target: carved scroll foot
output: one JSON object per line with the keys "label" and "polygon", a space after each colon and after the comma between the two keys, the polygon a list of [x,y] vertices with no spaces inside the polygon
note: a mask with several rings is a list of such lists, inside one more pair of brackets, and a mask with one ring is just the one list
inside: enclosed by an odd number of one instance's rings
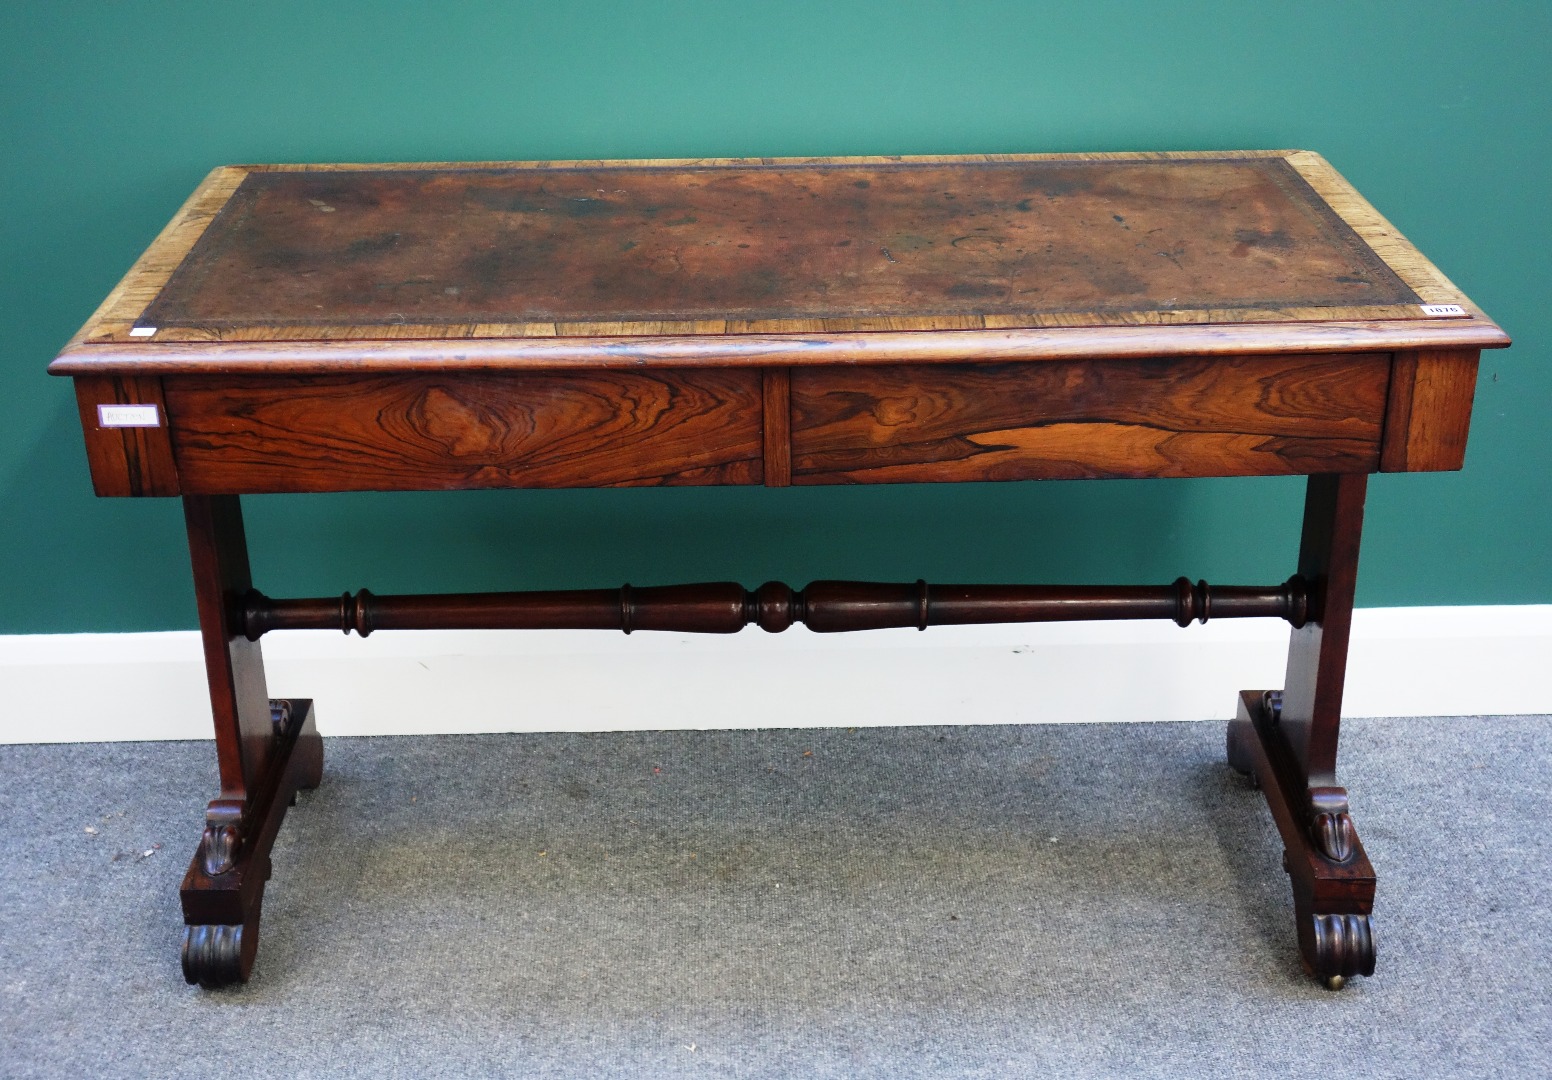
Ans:
{"label": "carved scroll foot", "polygon": [[257,951],[263,891],[270,874],[270,852],[287,809],[299,788],[316,786],[321,778],[322,750],[310,700],[271,701],[274,742],[268,766],[245,799],[221,798],[210,803],[201,842],[184,877],[180,893],[185,923],[181,954],[183,973],[187,982],[211,989],[248,980]]}
{"label": "carved scroll foot", "polygon": [[181,951],[182,970],[186,981],[210,990],[244,981],[246,971],[251,969],[251,956],[246,966],[243,961],[244,925],[198,924],[185,926]]}
{"label": "carved scroll foot", "polygon": [[1299,918],[1300,948],[1312,975],[1324,982],[1328,989],[1339,990],[1351,977],[1372,975],[1375,967],[1376,951],[1370,916],[1366,914],[1301,914]]}
{"label": "carved scroll foot", "polygon": [[1230,764],[1258,779],[1285,846],[1284,868],[1291,877],[1301,965],[1330,989],[1340,989],[1351,977],[1373,975],[1376,956],[1371,916],[1375,887],[1375,876],[1352,822],[1346,790],[1332,785],[1310,785],[1302,775],[1280,727],[1273,693],[1242,692],[1237,716],[1229,725],[1228,743]]}

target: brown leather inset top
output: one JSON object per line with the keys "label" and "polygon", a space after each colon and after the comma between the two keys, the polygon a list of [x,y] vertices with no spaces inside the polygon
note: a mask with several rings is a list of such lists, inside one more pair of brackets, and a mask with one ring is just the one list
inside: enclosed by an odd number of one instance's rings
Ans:
{"label": "brown leather inset top", "polygon": [[348,326],[657,320],[827,319],[1375,306],[1419,303],[1419,298],[1279,156],[1199,160],[1049,160],[948,165],[931,163],[424,169],[254,172],[248,175],[138,321],[147,327],[225,329],[280,325]]}

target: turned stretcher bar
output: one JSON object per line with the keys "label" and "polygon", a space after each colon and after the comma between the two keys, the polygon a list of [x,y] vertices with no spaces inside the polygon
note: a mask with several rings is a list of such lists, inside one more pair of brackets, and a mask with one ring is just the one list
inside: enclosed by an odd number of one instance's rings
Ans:
{"label": "turned stretcher bar", "polygon": [[1309,619],[1309,589],[1298,575],[1274,586],[1214,586],[1182,577],[1166,586],[942,585],[818,580],[799,590],[771,581],[752,591],[736,583],[722,582],[616,589],[378,596],[365,589],[337,597],[276,599],[252,589],[243,597],[240,624],[249,641],[279,629],[337,629],[366,636],[379,629],[613,629],[728,634],[752,624],[776,633],[800,622],[819,633],[944,625],[1095,620],[1170,619],[1183,627],[1212,618],[1276,617],[1301,628]]}

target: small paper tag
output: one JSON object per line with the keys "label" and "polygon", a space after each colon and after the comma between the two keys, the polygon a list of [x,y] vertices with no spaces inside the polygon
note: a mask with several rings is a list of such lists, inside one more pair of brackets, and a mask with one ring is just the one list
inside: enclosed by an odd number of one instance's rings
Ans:
{"label": "small paper tag", "polygon": [[106,428],[147,427],[161,427],[161,422],[158,407],[153,404],[98,404],[99,427]]}
{"label": "small paper tag", "polygon": [[1465,317],[1469,314],[1462,306],[1453,304],[1426,304],[1421,306],[1421,310],[1424,315],[1432,317]]}
{"label": "small paper tag", "polygon": [[154,335],[158,332],[156,327],[140,326],[130,328],[129,333],[130,337],[149,337]]}

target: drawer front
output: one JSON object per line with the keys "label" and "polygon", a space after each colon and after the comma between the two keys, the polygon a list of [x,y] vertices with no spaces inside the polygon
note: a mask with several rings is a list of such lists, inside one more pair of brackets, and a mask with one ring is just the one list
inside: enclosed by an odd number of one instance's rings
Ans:
{"label": "drawer front", "polygon": [[185,493],[561,487],[760,483],[761,477],[761,383],[758,371],[605,372],[244,378],[166,377],[164,391],[178,473]]}
{"label": "drawer front", "polygon": [[1217,476],[1372,471],[1377,468],[1390,368],[1390,354],[1327,355],[793,369],[791,380],[793,484],[1003,480],[1060,478]]}

